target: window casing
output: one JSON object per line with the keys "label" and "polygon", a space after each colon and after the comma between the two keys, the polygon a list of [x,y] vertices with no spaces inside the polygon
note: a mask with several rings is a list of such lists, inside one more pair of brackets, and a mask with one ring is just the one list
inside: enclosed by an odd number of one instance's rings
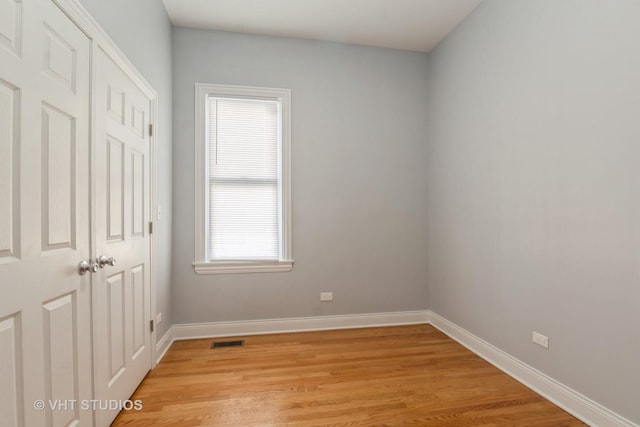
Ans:
{"label": "window casing", "polygon": [[195,272],[200,274],[290,271],[293,263],[291,249],[290,140],[290,89],[283,89],[203,84],[197,83],[195,96],[196,126],[196,189]]}

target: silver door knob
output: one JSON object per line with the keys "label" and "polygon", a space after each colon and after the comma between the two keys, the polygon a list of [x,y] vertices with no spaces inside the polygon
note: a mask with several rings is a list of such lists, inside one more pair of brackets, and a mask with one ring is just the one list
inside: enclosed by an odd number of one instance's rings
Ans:
{"label": "silver door knob", "polygon": [[116,262],[115,258],[113,257],[107,257],[103,255],[97,259],[97,262],[100,268],[104,268],[107,265],[111,266],[115,266]]}
{"label": "silver door knob", "polygon": [[99,268],[98,264],[94,262],[93,262],[84,261],[80,262],[78,266],[79,272],[80,275],[84,275],[88,272],[95,273],[99,270]]}

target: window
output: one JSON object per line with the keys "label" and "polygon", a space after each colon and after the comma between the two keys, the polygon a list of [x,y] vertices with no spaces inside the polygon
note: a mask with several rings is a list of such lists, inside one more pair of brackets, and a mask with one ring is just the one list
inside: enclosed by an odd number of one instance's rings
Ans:
{"label": "window", "polygon": [[287,271],[291,270],[293,262],[291,254],[290,175],[290,90],[282,89],[196,84],[196,250],[195,271],[200,274]]}

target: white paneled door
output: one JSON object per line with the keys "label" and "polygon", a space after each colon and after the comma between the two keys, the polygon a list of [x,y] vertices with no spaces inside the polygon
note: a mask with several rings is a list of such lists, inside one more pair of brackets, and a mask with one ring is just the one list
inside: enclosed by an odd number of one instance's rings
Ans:
{"label": "white paneled door", "polygon": [[81,410],[77,402],[92,398],[91,355],[91,274],[79,275],[79,263],[90,259],[90,132],[89,127],[90,95],[90,40],[49,0],[0,0],[0,425],[5,426],[58,426],[91,425],[93,413]]}
{"label": "white paneled door", "polygon": [[116,63],[102,50],[102,46],[77,26],[52,0],[0,0],[0,426],[107,426],[152,366],[150,295],[150,142],[151,100]]}
{"label": "white paneled door", "polygon": [[[97,49],[96,65],[95,108],[96,153],[95,157],[96,237],[97,254],[104,257],[104,267],[98,274],[93,297],[94,327],[95,381],[96,393],[101,399],[114,400],[128,399],[151,367],[150,294],[150,239],[149,232],[150,210],[150,134],[149,129],[151,101],[103,50]],[[98,426],[109,425],[118,411],[99,409],[97,414]]]}

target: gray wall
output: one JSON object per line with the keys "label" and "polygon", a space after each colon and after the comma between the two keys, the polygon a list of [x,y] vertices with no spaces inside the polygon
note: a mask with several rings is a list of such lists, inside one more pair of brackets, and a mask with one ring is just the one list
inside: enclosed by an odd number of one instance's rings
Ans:
{"label": "gray wall", "polygon": [[[274,37],[173,28],[174,144],[174,197],[173,308],[175,323],[223,321],[380,312],[426,309],[426,211],[425,178],[426,54]],[[292,88],[292,183],[294,268],[291,272],[218,275],[196,275],[191,265],[194,259],[194,82]],[[334,291],[334,303],[319,303],[320,291]]]}
{"label": "gray wall", "polygon": [[[428,211],[428,294],[429,308],[554,378],[636,422],[640,421],[639,391],[640,368],[640,134],[640,2],[629,0],[486,0],[429,56]],[[551,337],[549,351],[531,343],[532,329]]]}
{"label": "gray wall", "polygon": [[80,0],[84,6],[158,93],[159,122],[156,127],[157,173],[157,200],[162,212],[161,221],[155,220],[155,262],[157,305],[157,311],[163,313],[163,321],[157,329],[157,339],[160,339],[172,324],[170,297],[171,234],[172,196],[172,121],[171,34],[172,28],[162,2],[158,0]]}

